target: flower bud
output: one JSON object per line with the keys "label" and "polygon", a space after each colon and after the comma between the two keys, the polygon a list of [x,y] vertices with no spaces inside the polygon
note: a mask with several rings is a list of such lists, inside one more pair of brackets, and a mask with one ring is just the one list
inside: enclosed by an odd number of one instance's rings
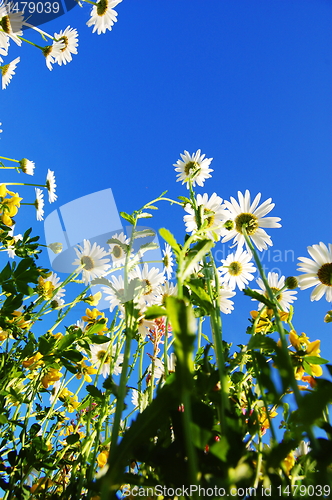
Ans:
{"label": "flower bud", "polygon": [[288,289],[292,290],[297,288],[298,286],[298,281],[296,277],[292,276],[285,278],[285,285]]}

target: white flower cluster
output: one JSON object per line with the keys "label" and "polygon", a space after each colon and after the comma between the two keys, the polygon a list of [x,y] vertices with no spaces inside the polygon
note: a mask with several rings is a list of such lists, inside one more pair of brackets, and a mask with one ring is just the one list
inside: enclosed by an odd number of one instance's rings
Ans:
{"label": "white flower cluster", "polygon": [[[16,58],[7,64],[1,65],[4,62],[2,56],[7,56],[11,39],[19,46],[26,40],[22,37],[23,33],[23,26],[30,28],[41,34],[44,39],[49,38],[51,43],[42,47],[30,41],[27,42],[39,49],[40,49],[45,59],[46,64],[49,70],[53,69],[53,64],[64,65],[72,61],[72,54],[77,54],[78,38],[78,34],[77,30],[69,26],[65,29],[51,35],[24,20],[23,12],[16,12],[18,4],[7,0],[0,8],[0,65],[2,80],[2,89],[6,88],[14,75],[17,66],[20,61],[20,57]],[[117,20],[117,12],[113,9],[123,0],[98,0],[91,10],[90,14],[90,18],[87,22],[88,27],[93,27],[92,33],[97,31],[98,35],[112,29],[113,25]],[[84,2],[91,3],[90,1],[82,0]],[[78,2],[81,7],[84,5],[80,2]]]}
{"label": "white flower cluster", "polygon": [[[178,181],[186,184],[191,193],[191,202],[184,206],[185,213],[184,220],[187,232],[200,237],[209,238],[216,242],[220,240],[224,243],[233,239],[234,244],[237,248],[235,253],[231,253],[221,261],[222,265],[218,269],[220,288],[220,307],[223,313],[229,313],[233,308],[233,302],[228,299],[235,295],[236,286],[242,291],[254,277],[255,267],[251,262],[252,252],[245,238],[245,233],[255,247],[260,251],[265,250],[272,245],[272,240],[263,228],[276,228],[281,227],[279,217],[266,217],[274,207],[271,197],[259,205],[261,193],[257,194],[252,202],[249,190],[244,193],[238,191],[238,200],[232,197],[224,202],[215,192],[209,197],[207,193],[198,195],[194,198],[192,187],[196,185],[203,187],[205,180],[211,177],[209,168],[212,158],[208,159],[198,150],[191,155],[186,150],[174,166],[177,173]],[[298,277],[299,289],[304,289],[315,286],[311,296],[311,300],[318,300],[325,295],[328,302],[332,302],[332,245],[327,246],[322,243],[307,248],[312,260],[301,257],[298,270],[306,273]],[[269,287],[275,295],[282,310],[288,312],[297,292],[292,290],[287,290],[286,280],[284,276],[279,277],[277,273],[269,272],[267,278]],[[268,297],[264,281],[260,278],[256,280],[260,288],[257,292]],[[247,250],[242,250],[245,244]]]}

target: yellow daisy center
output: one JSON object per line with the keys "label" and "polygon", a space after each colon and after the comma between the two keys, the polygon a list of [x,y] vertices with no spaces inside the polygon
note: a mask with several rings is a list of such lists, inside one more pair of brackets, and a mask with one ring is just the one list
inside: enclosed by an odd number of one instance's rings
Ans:
{"label": "yellow daisy center", "polygon": [[258,225],[258,219],[254,214],[248,213],[240,213],[235,219],[235,225],[237,232],[241,233],[242,235],[242,228],[245,223],[246,225],[246,230],[248,235],[253,235],[257,230],[259,226]]}
{"label": "yellow daisy center", "polygon": [[45,57],[45,58],[51,54],[52,50],[52,45],[48,46],[45,46],[43,49],[43,53]]}
{"label": "yellow daisy center", "polygon": [[65,51],[68,45],[69,41],[68,42],[68,37],[66,36],[62,36],[59,40],[59,41],[63,41],[65,45],[64,46],[61,50],[63,52]]}
{"label": "yellow daisy center", "polygon": [[83,256],[81,259],[81,263],[84,267],[84,269],[88,271],[94,268],[94,261],[90,258],[92,257],[87,256]]}
{"label": "yellow daisy center", "polygon": [[97,357],[99,361],[104,361],[104,363],[105,363],[109,362],[110,358],[110,357],[108,354],[104,360],[104,358],[106,354],[107,351],[103,350],[100,350],[99,352],[98,350]]}
{"label": "yellow daisy center", "polygon": [[122,250],[120,246],[118,245],[114,245],[114,247],[113,247],[111,252],[113,256],[117,259],[119,259],[122,255]]}
{"label": "yellow daisy center", "polygon": [[3,66],[2,66],[1,70],[2,74],[2,76],[5,76],[8,70],[10,65],[8,64]]}
{"label": "yellow daisy center", "polygon": [[213,226],[214,225],[215,217],[215,213],[208,209],[204,208],[204,221],[207,221],[207,225],[206,228],[209,228]]}
{"label": "yellow daisy center", "polygon": [[108,0],[100,0],[97,4],[96,9],[97,7],[97,14],[100,16],[106,15],[105,14],[108,8]]}
{"label": "yellow daisy center", "polygon": [[332,263],[327,263],[320,267],[320,268],[317,273],[317,275],[322,284],[326,285],[327,286],[332,286]]}
{"label": "yellow daisy center", "polygon": [[11,28],[9,16],[7,15],[0,20],[0,25],[4,32],[8,34],[11,32]]}
{"label": "yellow daisy center", "polygon": [[233,276],[239,276],[241,273],[243,268],[241,263],[236,261],[235,261],[231,263],[228,268],[229,270],[229,274]]}
{"label": "yellow daisy center", "polygon": [[188,177],[194,171],[198,169],[199,168],[199,164],[196,162],[191,161],[187,163],[184,168],[185,173]]}
{"label": "yellow daisy center", "polygon": [[145,283],[144,291],[144,295],[149,295],[153,290],[152,286],[149,280],[145,279],[147,280],[143,280]]}

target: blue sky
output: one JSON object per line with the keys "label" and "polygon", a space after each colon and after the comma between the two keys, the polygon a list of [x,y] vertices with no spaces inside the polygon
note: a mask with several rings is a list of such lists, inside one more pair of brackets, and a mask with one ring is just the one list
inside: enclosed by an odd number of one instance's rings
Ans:
{"label": "blue sky", "polygon": [[[279,270],[286,276],[296,274],[296,257],[307,256],[307,246],[321,242],[331,243],[331,212],[328,207],[331,198],[332,122],[332,3],[327,0],[261,0],[163,0],[124,0],[117,7],[118,21],[111,32],[99,36],[86,26],[90,10],[87,3],[82,10],[77,6],[65,15],[41,27],[52,34],[71,25],[79,30],[79,53],[68,66],[54,66],[52,73],[47,69],[40,51],[26,44],[20,49],[12,43],[6,63],[20,55],[21,61],[8,88],[0,94],[0,117],[3,131],[0,141],[2,156],[26,157],[36,162],[35,180],[43,180],[48,168],[56,172],[59,199],[53,206],[46,205],[46,214],[75,199],[111,187],[119,211],[132,212],[168,188],[170,198],[186,194],[185,186],[175,182],[174,164],[185,149],[192,153],[199,148],[209,157],[213,157],[213,175],[198,192],[216,193],[225,200],[248,188],[254,196],[261,191],[263,201],[271,196],[276,205],[271,215],[281,217],[282,229],[269,229],[274,245],[262,260],[268,270]],[[313,339],[322,338],[322,356],[332,360],[331,325],[323,323],[325,312],[332,307],[324,299],[310,304],[310,290],[300,292],[295,311],[295,327]],[[225,339],[236,344],[248,341],[245,333],[249,311],[256,306],[239,292],[235,298],[235,313],[224,318]],[[182,208],[163,204],[150,226],[156,229],[165,225],[182,241],[184,231]],[[18,226],[19,232],[29,225],[44,239],[43,223],[36,223],[33,207],[26,207]],[[41,43],[38,35],[28,30],[23,34],[29,39]],[[98,220],[102,215],[94,204],[90,213]],[[24,189],[25,201],[33,201],[32,191]]]}

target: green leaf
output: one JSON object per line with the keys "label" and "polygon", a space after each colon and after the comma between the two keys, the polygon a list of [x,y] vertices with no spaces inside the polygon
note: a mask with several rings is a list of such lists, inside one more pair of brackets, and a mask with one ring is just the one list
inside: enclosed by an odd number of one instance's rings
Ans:
{"label": "green leaf", "polygon": [[178,196],[178,198],[181,202],[182,201],[187,204],[191,204],[191,200],[189,198],[182,196]]}
{"label": "green leaf", "polygon": [[226,462],[227,458],[227,454],[230,446],[227,440],[226,436],[221,436],[220,441],[217,442],[213,444],[210,448],[210,452],[222,461]]}
{"label": "green leaf", "polygon": [[271,301],[263,295],[249,288],[247,288],[243,290],[244,294],[251,297],[260,302],[264,303],[268,308],[273,309],[273,305]]}
{"label": "green leaf", "polygon": [[308,363],[313,364],[319,364],[319,365],[328,363],[329,361],[317,356],[305,356],[304,360]]}
{"label": "green leaf", "polygon": [[102,335],[98,335],[92,334],[93,335],[89,335],[89,337],[92,343],[95,344],[102,344],[110,341],[111,339]]}
{"label": "green leaf", "polygon": [[214,245],[214,242],[211,240],[200,240],[195,246],[191,248],[187,255],[185,259],[184,268],[182,274],[182,279],[184,280],[191,274],[192,274],[197,263],[201,261],[207,254]]}
{"label": "green leaf", "polygon": [[67,348],[69,346],[76,340],[77,336],[76,334],[67,334],[63,336],[59,342],[58,346],[57,344],[57,349],[60,351]]}
{"label": "green leaf", "polygon": [[141,238],[150,237],[154,238],[156,235],[155,231],[154,231],[150,229],[142,229],[144,230],[139,230],[134,232],[134,236],[132,237],[135,239]]}
{"label": "green leaf", "polygon": [[39,338],[39,344],[38,351],[43,355],[45,355],[49,353],[52,349],[53,348],[55,339],[47,339],[43,336]]}
{"label": "green leaf", "polygon": [[87,331],[88,336],[89,335],[100,332],[104,327],[106,323],[106,319],[104,318],[102,318],[95,323],[96,324],[91,325]]}
{"label": "green leaf", "polygon": [[175,238],[171,232],[165,228],[161,228],[159,231],[160,236],[169,244],[177,256],[178,255],[180,254],[180,247]]}
{"label": "green leaf", "polygon": [[137,215],[137,217],[138,219],[143,218],[151,218],[153,217],[152,214],[145,212],[143,212]]}
{"label": "green leaf", "polygon": [[10,263],[8,262],[7,264],[1,272],[0,275],[0,283],[1,283],[9,279],[11,275],[12,271]]}
{"label": "green leaf", "polygon": [[166,309],[160,306],[154,305],[152,305],[146,310],[144,315],[147,320],[152,320],[163,316],[167,316],[167,312]]}
{"label": "green leaf", "polygon": [[80,440],[80,434],[78,433],[74,433],[76,434],[72,434],[66,437],[66,440],[67,444],[71,445],[74,444]]}
{"label": "green leaf", "polygon": [[125,212],[120,212],[120,216],[124,219],[128,221],[131,225],[135,225],[135,219],[130,215]]}
{"label": "green leaf", "polygon": [[96,387],[92,385],[89,385],[85,387],[87,391],[94,399],[102,401],[104,398],[104,396],[100,390]]}
{"label": "green leaf", "polygon": [[265,349],[274,350],[276,349],[277,343],[271,338],[264,335],[262,335],[256,334],[251,337],[249,342],[248,345],[248,350],[252,349],[261,349],[261,348]]}
{"label": "green leaf", "polygon": [[78,362],[82,360],[83,358],[83,356],[79,351],[75,350],[68,350],[61,353],[61,357],[62,357],[69,360],[74,362]]}
{"label": "green leaf", "polygon": [[0,416],[0,424],[4,424],[8,423],[8,420],[6,416],[2,414]]}
{"label": "green leaf", "polygon": [[208,443],[209,441],[212,437],[212,432],[203,428],[202,428],[193,422],[190,422],[190,430],[191,438],[195,446],[200,449],[203,450]]}

